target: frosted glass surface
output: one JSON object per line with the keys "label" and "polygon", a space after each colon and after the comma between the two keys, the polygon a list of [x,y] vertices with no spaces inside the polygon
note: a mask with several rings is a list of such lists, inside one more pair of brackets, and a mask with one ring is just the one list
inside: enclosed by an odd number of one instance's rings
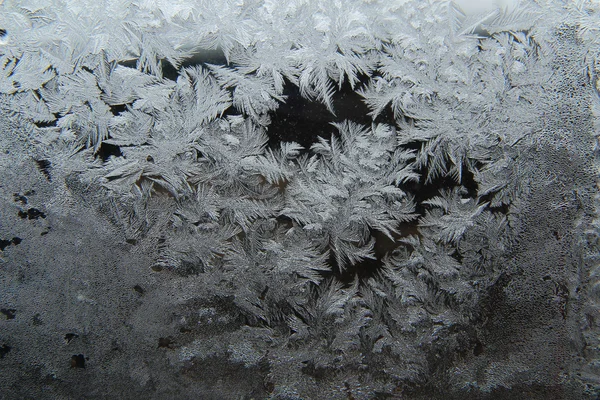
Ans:
{"label": "frosted glass surface", "polygon": [[386,0],[22,1],[0,0],[0,399],[597,399],[600,395],[600,312],[598,144],[600,109],[600,4],[596,1],[523,0],[457,1]]}

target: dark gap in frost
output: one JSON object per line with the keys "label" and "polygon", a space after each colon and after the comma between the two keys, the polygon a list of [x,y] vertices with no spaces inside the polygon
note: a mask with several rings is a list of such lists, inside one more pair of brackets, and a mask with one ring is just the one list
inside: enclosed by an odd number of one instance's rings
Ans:
{"label": "dark gap in frost", "polygon": [[276,111],[271,112],[271,123],[268,128],[269,147],[277,148],[281,142],[297,142],[307,149],[321,137],[328,141],[337,130],[330,124],[334,122],[341,122],[347,120],[369,127],[374,122],[395,125],[393,113],[390,106],[374,119],[369,115],[370,110],[356,90],[360,87],[366,85],[370,79],[368,75],[361,74],[353,89],[347,80],[334,93],[332,97],[332,103],[335,115],[330,112],[324,104],[313,99],[307,99],[301,96],[299,88],[286,79],[283,94],[287,99],[285,103],[280,104]]}
{"label": "dark gap in frost", "polygon": [[[57,126],[58,119],[60,118],[60,113],[51,113],[53,117],[53,120],[49,121],[33,121],[33,123],[36,127],[41,128],[52,128]],[[39,89],[34,91],[37,97],[43,101],[45,101],[42,94]],[[58,75],[58,71],[54,71],[57,75]],[[48,70],[52,69],[49,66]]]}
{"label": "dark gap in frost", "polygon": [[[39,128],[52,128],[57,126],[57,119],[52,120],[54,121],[34,121],[34,125]],[[58,115],[55,114],[56,118],[58,118]]]}
{"label": "dark gap in frost", "polygon": [[0,239],[0,251],[4,251],[6,247],[7,247],[13,243],[11,242],[13,241],[9,240]]}
{"label": "dark gap in frost", "polygon": [[174,81],[176,81],[179,75],[179,71],[169,62],[165,60],[161,60],[161,64],[162,74],[164,79],[168,79]]}
{"label": "dark gap in frost", "polygon": [[450,255],[453,259],[455,259],[458,263],[462,265],[463,263],[464,256],[460,253],[458,249],[456,249],[456,251]]}
{"label": "dark gap in frost", "polygon": [[374,240],[375,238],[374,251],[375,257],[381,262],[385,257],[392,254],[397,249],[401,247],[406,248],[408,247],[412,249],[412,247],[408,244],[401,242],[401,239],[411,236],[421,236],[418,227],[418,219],[410,221],[402,222],[396,227],[397,233],[392,233],[393,240],[382,232],[370,228],[371,236]]}
{"label": "dark gap in frost", "polygon": [[[394,113],[390,104],[381,111],[377,116],[374,121],[374,122],[379,123],[384,123],[393,126],[397,125],[396,124],[396,119],[394,115]],[[407,122],[409,119],[407,116],[405,119]]]}
{"label": "dark gap in frost", "polygon": [[179,70],[174,67],[171,63],[165,60],[161,60],[161,65],[162,75],[164,79],[168,79],[174,81],[176,81],[179,76]]}
{"label": "dark gap in frost", "polygon": [[334,122],[334,116],[329,112],[324,104],[313,100],[306,99],[301,96],[299,88],[286,80],[285,82],[283,95],[288,97],[286,102],[279,105],[276,111],[271,113],[271,124],[268,126],[267,133],[269,137],[268,145],[272,148],[278,148],[280,142],[294,142],[298,143],[307,149],[320,137],[329,140],[336,129],[329,123]]}
{"label": "dark gap in frost", "polygon": [[0,308],[0,313],[4,314],[6,318],[6,320],[10,320],[15,319],[17,310],[15,309],[10,309],[2,308],[1,310]]}
{"label": "dark gap in frost", "polygon": [[219,65],[228,65],[228,63],[224,53],[221,49],[216,49],[212,50],[200,50],[191,57],[184,60],[180,65],[179,69],[178,69],[165,59],[161,60],[162,73],[164,78],[176,81],[179,75],[179,72],[183,69],[199,65],[206,67],[206,64]]}
{"label": "dark gap in frost", "polygon": [[30,208],[26,211],[22,210],[19,210],[18,215],[19,217],[23,219],[36,220],[40,218],[44,219],[46,218],[46,214],[39,210],[35,208]]}
{"label": "dark gap in frost", "polygon": [[399,185],[400,189],[414,197],[415,207],[415,212],[421,216],[425,216],[425,207],[422,203],[423,201],[439,195],[440,189],[449,188],[456,186],[456,184],[452,178],[448,177],[443,177],[437,178],[428,183],[425,183],[425,176],[422,171],[417,171],[420,175],[419,181],[410,181]]}
{"label": "dark gap in frost", "polygon": [[6,36],[7,34],[7,30],[5,29],[0,28],[0,38],[2,38]]}
{"label": "dark gap in frost", "polygon": [[127,108],[128,104],[117,104],[115,105],[111,105],[109,106],[110,110],[113,115],[117,116],[121,113],[127,111]]}
{"label": "dark gap in frost", "polygon": [[21,204],[26,205],[28,202],[28,198],[25,196],[19,193],[14,193],[13,196],[13,198],[15,202],[20,202]]}
{"label": "dark gap in frost", "polygon": [[145,291],[140,285],[135,285],[132,289],[141,295],[142,295],[146,292]]}
{"label": "dark gap in frost", "polygon": [[86,359],[83,354],[79,354],[77,355],[73,355],[71,358],[71,368],[80,368],[85,369],[85,363]]}
{"label": "dark gap in frost", "polygon": [[478,356],[482,354],[484,352],[485,348],[483,344],[477,339],[474,346],[473,350],[473,354],[476,356]]}
{"label": "dark gap in frost", "polygon": [[119,146],[116,145],[103,142],[98,150],[96,154],[99,157],[105,162],[112,156],[118,157],[122,156],[122,153]]}
{"label": "dark gap in frost", "polygon": [[[489,205],[485,208],[492,213],[500,213],[505,215],[508,214],[510,208],[510,204],[504,203],[500,203],[502,204],[493,206]],[[480,198],[480,203],[487,203],[492,204],[492,201],[498,193],[497,191],[493,191],[486,194]]]}
{"label": "dark gap in frost", "polygon": [[393,239],[389,237],[384,233],[374,229],[370,229],[370,238],[375,240],[373,251],[374,255],[374,259],[366,258],[353,265],[346,265],[342,271],[340,269],[333,252],[329,256],[328,264],[332,269],[320,275],[327,278],[332,276],[337,280],[345,284],[351,284],[357,277],[360,281],[364,282],[378,274],[383,266],[383,259],[394,251],[400,247],[411,247],[407,244],[400,242],[400,239],[406,237],[413,235],[419,236],[418,225],[418,220],[399,223],[397,229],[400,234],[392,234]]}
{"label": "dark gap in frost", "polygon": [[6,344],[2,344],[4,345],[0,346],[0,358],[3,358],[9,353],[12,348],[12,347]]}
{"label": "dark gap in frost", "polygon": [[74,339],[78,338],[79,336],[77,334],[73,333],[68,333],[64,335],[64,339],[66,344],[68,344]]}
{"label": "dark gap in frost", "polygon": [[22,239],[18,237],[14,237],[10,240],[8,240],[0,239],[0,251],[4,251],[6,248],[7,247],[11,245],[17,246],[18,245],[22,242]]}
{"label": "dark gap in frost", "polygon": [[118,65],[129,68],[137,69],[137,64],[138,60],[136,59],[131,59],[129,60],[123,60],[118,62]]}
{"label": "dark gap in frost", "polygon": [[202,50],[198,52],[192,57],[182,63],[182,67],[185,67],[198,64],[228,65],[228,63],[225,54],[222,49],[214,49],[210,50]]}
{"label": "dark gap in frost", "polygon": [[467,189],[467,194],[469,198],[476,198],[478,191],[478,185],[475,179],[474,173],[468,168],[468,166],[463,164],[462,169],[461,185]]}
{"label": "dark gap in frost", "polygon": [[[242,112],[232,105],[231,105],[219,116],[222,118],[226,118],[229,116],[243,115],[242,114]],[[233,97],[233,89],[228,89],[232,95]]]}
{"label": "dark gap in frost", "polygon": [[321,276],[328,278],[332,277],[337,281],[341,282],[346,285],[350,285],[357,278],[363,282],[376,275],[381,268],[382,265],[380,257],[375,257],[375,259],[365,258],[358,262],[352,265],[346,264],[343,268],[339,266],[334,253],[331,250],[327,264],[331,267],[330,271],[321,272]]}
{"label": "dark gap in frost", "polygon": [[488,206],[487,208],[490,212],[495,213],[500,213],[505,215],[508,214],[510,207],[510,205],[505,203],[502,203],[502,205],[493,207],[492,206]]}
{"label": "dark gap in frost", "polygon": [[46,178],[49,182],[52,182],[52,178],[50,173],[51,167],[51,163],[50,161],[46,159],[42,159],[38,160],[37,159],[33,161],[35,161],[38,168]]}
{"label": "dark gap in frost", "polygon": [[[422,216],[425,214],[425,206],[421,204],[424,201],[440,195],[442,190],[446,189],[450,190],[457,187],[461,186],[465,188],[467,197],[473,199],[477,197],[478,185],[474,178],[474,174],[470,171],[466,165],[463,164],[461,182],[457,183],[452,177],[447,175],[434,178],[427,182],[426,179],[428,172],[427,168],[422,168],[415,171],[420,175],[419,181],[412,181],[400,184],[399,187],[407,193],[413,195],[416,206],[416,212]],[[416,148],[416,144],[403,145],[408,148]]]}
{"label": "dark gap in frost", "polygon": [[174,344],[174,342],[172,338],[170,337],[160,337],[158,340],[158,348],[163,348],[172,349]]}
{"label": "dark gap in frost", "polygon": [[[355,86],[354,90],[346,79],[341,88],[334,93],[332,101],[333,107],[335,112],[335,116],[331,115],[332,122],[341,122],[345,120],[349,120],[369,127],[373,121],[369,114],[370,110],[363,100],[363,98],[355,91],[358,87],[368,84],[369,77],[365,75],[359,75],[359,81]],[[386,121],[382,118],[375,121],[384,122],[393,125],[395,121]]]}

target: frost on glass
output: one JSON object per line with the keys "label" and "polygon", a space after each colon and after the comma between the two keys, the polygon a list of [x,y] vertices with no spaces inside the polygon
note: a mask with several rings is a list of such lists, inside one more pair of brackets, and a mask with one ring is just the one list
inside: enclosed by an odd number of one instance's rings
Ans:
{"label": "frost on glass", "polygon": [[600,5],[595,1],[532,0],[528,1],[313,1],[19,1],[3,0],[0,5],[0,398],[114,398],[433,399],[596,398],[600,395],[599,320],[600,291],[597,152],[600,115]]}

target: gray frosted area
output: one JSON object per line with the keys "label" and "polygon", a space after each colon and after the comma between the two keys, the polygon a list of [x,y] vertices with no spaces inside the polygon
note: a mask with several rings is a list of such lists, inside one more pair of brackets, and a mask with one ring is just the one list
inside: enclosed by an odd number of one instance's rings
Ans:
{"label": "gray frosted area", "polygon": [[0,1],[0,399],[600,399],[600,274],[598,164],[600,112],[600,6],[594,1],[339,1],[61,2]]}

